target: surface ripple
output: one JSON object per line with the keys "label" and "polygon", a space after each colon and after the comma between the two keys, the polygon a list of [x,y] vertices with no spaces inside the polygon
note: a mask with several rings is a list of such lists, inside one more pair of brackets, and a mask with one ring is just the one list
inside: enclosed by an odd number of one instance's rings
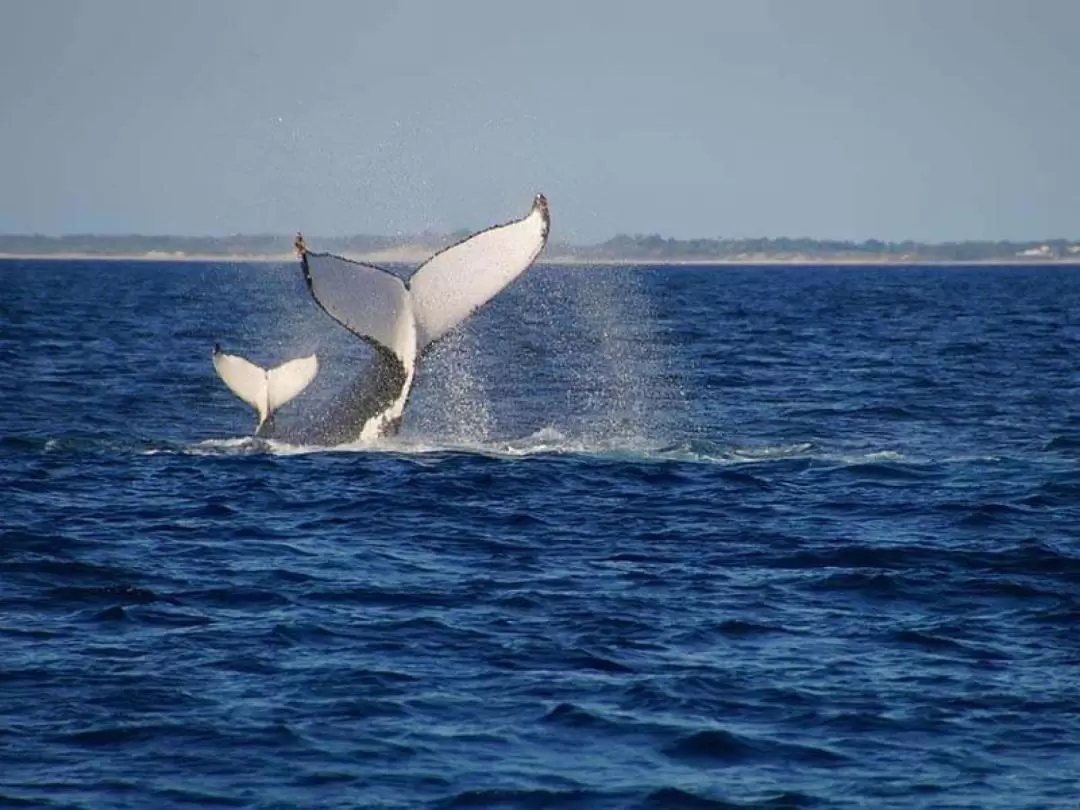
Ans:
{"label": "surface ripple", "polygon": [[0,725],[0,806],[92,808],[176,807],[585,808],[1074,807],[1080,759],[1077,623],[1080,619],[1080,379],[1076,372],[1080,276],[1058,268],[535,268],[425,361],[401,437],[374,447],[297,447],[247,438],[253,419],[213,375],[208,352],[216,339],[266,366],[315,350],[325,362],[317,384],[279,417],[301,420],[367,356],[313,308],[291,265],[0,262],[0,358]]}

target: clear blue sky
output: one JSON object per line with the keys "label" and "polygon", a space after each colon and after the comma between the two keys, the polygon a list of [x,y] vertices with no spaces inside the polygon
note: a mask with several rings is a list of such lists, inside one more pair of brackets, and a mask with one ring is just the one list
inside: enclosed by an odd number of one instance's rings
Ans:
{"label": "clear blue sky", "polygon": [[0,0],[0,232],[225,234],[237,232],[394,233],[481,227],[525,213],[536,189],[549,195],[555,239],[591,243],[621,232],[678,236],[794,236],[931,240],[1080,238],[1080,0],[598,0],[407,2],[232,0]]}

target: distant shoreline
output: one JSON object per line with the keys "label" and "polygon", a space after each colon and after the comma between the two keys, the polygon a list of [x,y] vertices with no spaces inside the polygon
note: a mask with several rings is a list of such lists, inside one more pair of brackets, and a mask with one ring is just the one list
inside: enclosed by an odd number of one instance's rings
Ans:
{"label": "distant shoreline", "polygon": [[[997,266],[1080,266],[1080,256],[1054,257],[1025,257],[960,260],[942,260],[880,256],[854,257],[850,256],[790,257],[768,255],[742,258],[685,258],[614,257],[594,258],[553,255],[540,257],[535,264],[573,266],[642,266],[665,267],[694,266],[766,266],[775,267],[794,266],[892,266],[903,267],[926,266],[988,267]],[[294,254],[169,254],[152,252],[143,254],[47,253],[0,253],[0,261],[108,261],[142,263],[214,263],[229,264],[250,263],[283,264],[297,261]],[[398,250],[368,254],[342,253],[345,258],[361,262],[396,264],[420,264],[433,254],[428,250]]]}

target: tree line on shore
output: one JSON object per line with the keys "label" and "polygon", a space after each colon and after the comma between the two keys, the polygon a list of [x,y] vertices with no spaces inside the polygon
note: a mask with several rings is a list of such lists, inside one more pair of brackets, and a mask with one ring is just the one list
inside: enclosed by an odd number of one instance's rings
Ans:
{"label": "tree line on shore", "polygon": [[[967,241],[927,243],[913,241],[889,242],[873,239],[860,242],[803,238],[720,238],[674,239],[657,235],[620,235],[601,243],[590,245],[550,244],[547,254],[587,260],[731,260],[760,257],[795,258],[851,258],[935,261],[980,261],[1000,259],[1080,257],[1080,243],[1074,240],[1056,239],[1024,242],[1002,241]],[[122,235],[77,234],[61,236],[0,234],[0,253],[30,255],[82,254],[103,256],[160,254],[185,255],[286,255],[292,251],[293,235],[259,234],[220,236]],[[395,237],[367,235],[310,238],[307,242],[329,252],[364,254],[406,247],[436,250],[465,237],[467,230],[448,234],[425,234]]]}

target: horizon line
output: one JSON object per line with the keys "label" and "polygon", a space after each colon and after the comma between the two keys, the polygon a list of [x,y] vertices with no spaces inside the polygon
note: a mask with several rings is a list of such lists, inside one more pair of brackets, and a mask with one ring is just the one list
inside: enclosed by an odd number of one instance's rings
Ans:
{"label": "horizon line", "polygon": [[[620,239],[642,240],[659,238],[665,242],[706,242],[793,241],[863,245],[867,244],[933,246],[973,244],[1027,245],[1061,243],[1080,245],[1080,237],[1066,237],[1062,236],[1018,239],[1000,238],[957,238],[931,241],[912,238],[896,239],[882,239],[877,237],[855,238],[797,236],[714,236],[670,237],[657,232],[619,232],[605,239],[591,242],[574,242],[550,239],[549,244],[575,248],[584,248],[602,246]],[[97,232],[85,231],[56,234],[37,232],[0,232],[0,240],[11,239],[63,240],[80,238],[103,239],[124,239],[209,240],[222,241],[234,239],[273,239],[292,240],[294,233],[272,232],[238,232],[227,234],[195,234],[139,232]],[[409,240],[458,239],[480,232],[475,230],[460,228],[448,231],[422,231],[405,234],[385,234],[360,232],[334,235],[306,233],[305,238],[326,241],[357,239],[388,240],[410,245]]]}

